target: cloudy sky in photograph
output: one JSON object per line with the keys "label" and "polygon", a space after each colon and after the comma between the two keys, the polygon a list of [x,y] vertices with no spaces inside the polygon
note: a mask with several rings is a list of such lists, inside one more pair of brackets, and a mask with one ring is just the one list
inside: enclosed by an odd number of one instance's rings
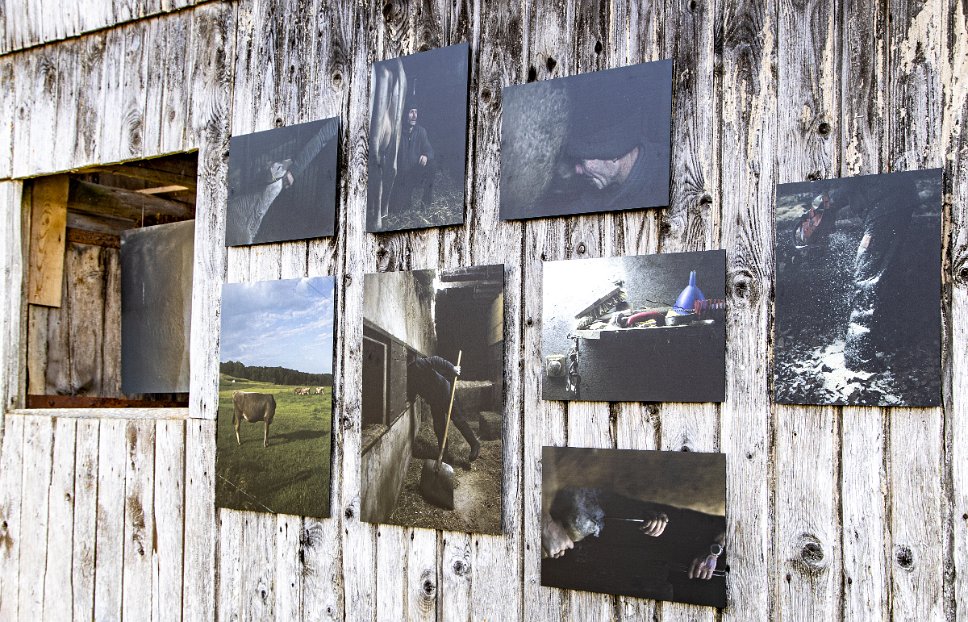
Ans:
{"label": "cloudy sky in photograph", "polygon": [[248,366],[278,366],[309,373],[332,373],[333,351],[334,280],[331,276],[249,283],[224,284],[222,294],[220,362],[239,361]]}

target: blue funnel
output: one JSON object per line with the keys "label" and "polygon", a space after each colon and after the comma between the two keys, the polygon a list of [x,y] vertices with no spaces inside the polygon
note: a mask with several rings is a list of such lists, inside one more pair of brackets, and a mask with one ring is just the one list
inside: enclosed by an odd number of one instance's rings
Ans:
{"label": "blue funnel", "polygon": [[681,314],[688,314],[694,312],[694,307],[696,302],[706,300],[703,294],[696,284],[696,271],[690,271],[689,285],[682,290],[677,299],[673,308],[676,313]]}

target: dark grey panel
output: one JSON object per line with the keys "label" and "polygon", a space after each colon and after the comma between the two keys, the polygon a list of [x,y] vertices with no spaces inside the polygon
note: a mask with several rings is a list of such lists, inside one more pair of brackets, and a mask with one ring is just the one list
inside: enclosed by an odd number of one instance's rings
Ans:
{"label": "dark grey panel", "polygon": [[127,231],[121,235],[122,323],[122,389],[125,394],[189,392],[189,352],[194,240],[194,220]]}

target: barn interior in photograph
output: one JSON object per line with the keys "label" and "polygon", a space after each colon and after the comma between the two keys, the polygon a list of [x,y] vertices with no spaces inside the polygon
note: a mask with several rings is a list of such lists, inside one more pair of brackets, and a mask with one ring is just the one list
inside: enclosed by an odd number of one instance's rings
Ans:
{"label": "barn interior in photograph", "polygon": [[[503,464],[503,373],[504,351],[503,318],[503,266],[495,265],[440,271],[429,270],[366,275],[364,289],[361,514],[365,521],[474,532],[499,532],[501,528],[501,499]],[[481,445],[479,458],[469,461],[470,446],[452,422],[443,461],[456,467],[458,483],[454,510],[444,510],[427,503],[416,489],[423,460],[439,458],[431,408],[425,399],[417,399],[408,407],[408,358],[439,356],[454,364],[461,352],[461,374],[455,390],[455,412],[460,409]]]}
{"label": "barn interior in photograph", "polygon": [[[30,215],[27,287],[27,407],[35,408],[186,406],[188,398],[188,323],[191,309],[192,249],[191,221],[195,217],[197,151],[120,164],[102,165],[35,179],[24,185],[23,199]],[[133,345],[122,353],[122,332]],[[122,330],[122,310],[128,310]],[[126,241],[128,252],[122,252],[122,240]],[[133,293],[122,299],[123,289]]]}

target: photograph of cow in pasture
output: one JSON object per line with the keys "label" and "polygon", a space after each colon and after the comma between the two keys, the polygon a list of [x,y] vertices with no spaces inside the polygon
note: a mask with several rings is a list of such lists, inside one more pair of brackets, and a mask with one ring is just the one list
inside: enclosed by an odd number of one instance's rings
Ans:
{"label": "photograph of cow in pasture", "polygon": [[469,47],[466,43],[375,63],[372,68],[368,173],[367,232],[382,232],[460,224],[464,222],[464,211],[468,98]]}
{"label": "photograph of cow in pasture", "polygon": [[542,452],[541,527],[542,554],[541,584],[545,586],[719,607],[726,607],[728,564],[726,534],[726,454],[714,453],[544,447]]}
{"label": "photograph of cow in pasture", "polygon": [[222,291],[219,394],[217,426],[216,507],[328,518],[330,510],[330,473],[332,440],[334,277],[307,278],[261,282],[224,284]]}
{"label": "photograph of cow in pasture", "polygon": [[895,406],[933,406],[941,404],[942,170],[928,170],[784,184],[777,186],[776,233],[776,270],[774,386],[776,402],[794,404]]}
{"label": "photograph of cow in pasture", "polygon": [[671,149],[672,60],[664,60],[567,77],[504,87],[501,92],[502,106],[500,197],[500,217],[504,220],[626,210],[668,206],[669,200]]}
{"label": "photograph of cow in pasture", "polygon": [[725,399],[725,260],[725,250],[545,262],[543,266],[542,355],[542,398],[548,400],[720,402]]}
{"label": "photograph of cow in pasture", "polygon": [[337,202],[338,136],[340,124],[339,117],[232,137],[230,143],[228,179],[228,197],[225,246],[239,246],[331,236],[334,234]]}
{"label": "photograph of cow in pasture", "polygon": [[500,533],[502,528],[504,385],[504,266],[492,265],[452,269],[368,274],[364,276],[361,483],[361,517],[364,521],[465,532]]}

